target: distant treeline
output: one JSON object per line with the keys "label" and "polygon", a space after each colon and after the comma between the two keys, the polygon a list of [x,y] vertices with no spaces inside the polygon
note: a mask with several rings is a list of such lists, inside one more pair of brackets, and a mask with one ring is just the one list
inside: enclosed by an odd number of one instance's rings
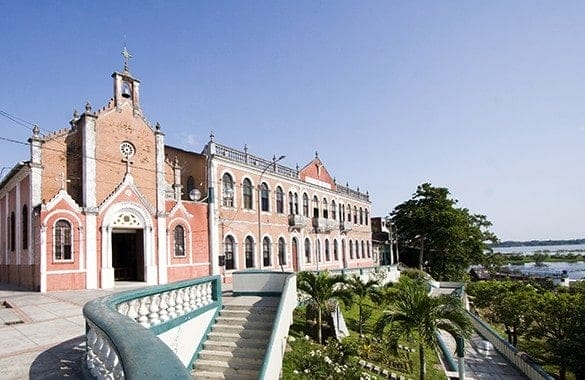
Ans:
{"label": "distant treeline", "polygon": [[520,241],[506,241],[497,243],[492,245],[492,247],[504,248],[509,247],[532,246],[545,246],[568,245],[576,245],[585,244],[585,238],[581,239],[561,240],[542,240]]}

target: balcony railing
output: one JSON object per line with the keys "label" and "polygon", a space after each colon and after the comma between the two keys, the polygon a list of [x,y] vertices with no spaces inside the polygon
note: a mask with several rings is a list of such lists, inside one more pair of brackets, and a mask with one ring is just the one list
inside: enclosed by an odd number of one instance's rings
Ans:
{"label": "balcony railing", "polygon": [[306,227],[307,225],[308,218],[304,216],[300,215],[290,214],[288,217],[289,227],[293,228],[294,229],[300,230]]}
{"label": "balcony railing", "polygon": [[347,232],[352,230],[353,228],[353,223],[350,221],[342,221],[339,225],[341,231],[343,232]]}
{"label": "balcony railing", "polygon": [[332,231],[337,228],[337,221],[331,219],[314,217],[312,220],[312,224],[315,231],[315,232],[320,233],[327,233]]}

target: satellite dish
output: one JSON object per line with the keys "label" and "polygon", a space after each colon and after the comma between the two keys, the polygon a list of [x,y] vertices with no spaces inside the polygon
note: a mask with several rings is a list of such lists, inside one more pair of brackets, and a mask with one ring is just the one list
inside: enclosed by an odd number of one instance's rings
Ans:
{"label": "satellite dish", "polygon": [[201,196],[201,192],[197,189],[194,189],[189,192],[189,197],[192,201],[196,201],[200,200]]}

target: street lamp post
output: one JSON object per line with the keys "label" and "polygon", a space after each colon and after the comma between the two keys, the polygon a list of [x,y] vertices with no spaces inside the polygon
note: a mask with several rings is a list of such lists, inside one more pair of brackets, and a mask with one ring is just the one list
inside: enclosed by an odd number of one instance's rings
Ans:
{"label": "street lamp post", "polygon": [[272,162],[265,166],[262,171],[258,181],[257,190],[258,188],[257,197],[257,217],[258,239],[258,244],[259,250],[258,248],[259,268],[262,269],[263,267],[263,245],[261,229],[261,199],[262,183],[262,179],[264,175],[270,166],[274,165],[286,157],[284,154],[279,157],[273,156]]}

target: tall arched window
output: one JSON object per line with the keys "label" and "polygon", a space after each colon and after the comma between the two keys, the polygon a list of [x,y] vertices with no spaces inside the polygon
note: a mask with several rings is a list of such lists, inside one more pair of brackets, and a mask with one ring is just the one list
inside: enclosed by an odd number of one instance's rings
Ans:
{"label": "tall arched window", "polygon": [[294,193],[293,198],[294,214],[297,215],[299,214],[299,205],[298,194],[296,193]]}
{"label": "tall arched window", "polygon": [[316,260],[317,262],[321,262],[322,261],[321,252],[321,244],[319,239],[316,239]]}
{"label": "tall arched window", "polygon": [[283,266],[287,265],[286,256],[286,244],[284,238],[280,237],[278,243],[278,250],[279,264]]}
{"label": "tall arched window", "polygon": [[361,250],[362,258],[366,258],[365,242],[363,241],[361,241]]}
{"label": "tall arched window", "polygon": [[313,218],[318,218],[319,216],[319,201],[317,196],[314,196],[313,199]]}
{"label": "tall arched window", "polygon": [[254,267],[254,242],[252,238],[253,237],[247,236],[245,242],[245,252],[246,264],[246,268],[250,268]]}
{"label": "tall arched window", "polygon": [[367,253],[367,257],[370,258],[371,258],[370,243],[368,240],[366,243]]}
{"label": "tall arched window", "polygon": [[222,205],[226,207],[234,207],[234,183],[232,178],[230,174],[225,173],[222,178]]}
{"label": "tall arched window", "polygon": [[252,210],[253,206],[253,190],[251,182],[248,178],[247,178],[243,180],[243,197],[244,209]]}
{"label": "tall arched window", "polygon": [[184,233],[184,229],[181,225],[177,225],[174,230],[174,255],[180,257],[186,256],[185,255],[185,246]]}
{"label": "tall arched window", "polygon": [[60,220],[56,222],[54,229],[54,257],[55,261],[72,260],[72,238],[71,234],[72,232],[71,225],[68,221],[64,220]]}
{"label": "tall arched window", "polygon": [[351,210],[351,205],[348,204],[347,207],[347,220],[350,224],[352,221]]}
{"label": "tall arched window", "polygon": [[333,242],[333,248],[334,256],[334,260],[337,261],[339,260],[338,245],[338,241],[335,239]]}
{"label": "tall arched window", "polygon": [[336,220],[336,204],[334,200],[332,200],[331,203],[331,218],[334,220]]}
{"label": "tall arched window", "polygon": [[279,186],[277,186],[276,191],[276,212],[281,214],[284,213],[284,194],[282,188]]}
{"label": "tall arched window", "polygon": [[266,183],[262,183],[261,186],[261,210],[264,211],[269,211],[269,193],[268,186]]}
{"label": "tall arched window", "polygon": [[356,259],[360,259],[359,245],[357,240],[356,239],[354,243],[355,245],[355,251]]}
{"label": "tall arched window", "polygon": [[326,261],[330,261],[331,260],[330,253],[330,243],[328,239],[326,239],[325,242],[325,259]]}
{"label": "tall arched window", "polygon": [[24,205],[22,211],[22,215],[21,219],[22,223],[22,249],[26,250],[27,248],[28,250],[28,209],[27,205]]}
{"label": "tall arched window", "polygon": [[327,219],[329,217],[328,212],[328,203],[326,198],[323,198],[322,205],[323,218]]}
{"label": "tall arched window", "polygon": [[309,215],[309,203],[308,196],[305,192],[303,195],[303,216],[308,217]]}
{"label": "tall arched window", "polygon": [[225,269],[227,270],[231,270],[235,268],[234,251],[234,240],[232,236],[226,236],[224,245],[225,265]]}
{"label": "tall arched window", "polygon": [[294,213],[293,200],[293,196],[292,192],[289,192],[288,195],[289,211],[289,215],[293,215]]}
{"label": "tall arched window", "polygon": [[311,261],[311,250],[310,241],[307,237],[305,240],[305,262],[310,263]]}
{"label": "tall arched window", "polygon": [[339,207],[339,212],[340,222],[346,221],[345,220],[345,206],[342,204],[340,204]]}
{"label": "tall arched window", "polygon": [[268,237],[264,237],[263,242],[263,267],[267,267],[272,265],[271,260],[271,245],[270,241]]}
{"label": "tall arched window", "polygon": [[353,216],[354,220],[353,221],[354,224],[358,224],[358,215],[357,206],[354,206],[353,212]]}
{"label": "tall arched window", "polygon": [[351,259],[355,258],[353,256],[353,245],[351,241],[352,240],[348,240],[349,252],[350,259]]}
{"label": "tall arched window", "polygon": [[365,210],[365,224],[368,225],[369,223],[369,212],[367,208]]}
{"label": "tall arched window", "polygon": [[362,225],[364,224],[364,217],[363,208],[360,207],[359,212],[359,224]]}

